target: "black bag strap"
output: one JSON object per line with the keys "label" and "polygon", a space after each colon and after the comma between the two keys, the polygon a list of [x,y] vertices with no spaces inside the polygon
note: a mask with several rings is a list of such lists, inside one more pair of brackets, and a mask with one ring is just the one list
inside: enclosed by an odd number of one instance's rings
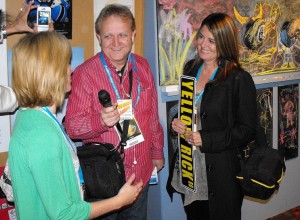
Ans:
{"label": "black bag strap", "polygon": [[129,72],[129,94],[131,98],[132,87],[133,81],[133,79],[132,68]]}
{"label": "black bag strap", "polygon": [[124,149],[126,145],[127,139],[127,137],[129,125],[130,120],[125,120],[123,124],[123,130],[121,136],[121,140],[118,145],[118,146],[111,150],[107,158],[109,158],[121,148],[120,153],[120,155],[123,159],[125,156],[125,154]]}
{"label": "black bag strap", "polygon": [[[235,104],[236,94],[238,93],[236,85],[236,79],[237,75],[234,71],[232,79],[232,103],[231,108],[232,114],[230,114],[229,119],[229,123],[232,128],[234,124],[234,120],[232,116],[235,115]],[[250,183],[250,179],[249,174],[248,172],[242,156],[241,151],[238,146],[237,148],[236,146],[237,156],[237,157],[239,160],[240,165],[241,169],[241,173],[244,179],[247,183]]]}
{"label": "black bag strap", "polygon": [[123,126],[123,130],[120,143],[121,148],[120,153],[123,158],[125,156],[124,149],[126,145],[128,133],[129,124],[130,120],[125,120]]}
{"label": "black bag strap", "polygon": [[[108,157],[112,156],[121,146],[120,154],[123,159],[125,156],[125,154],[124,149],[127,144],[128,132],[129,124],[130,120],[124,120],[123,125],[123,127],[121,135],[121,140],[118,146],[111,151]],[[133,77],[132,70],[130,70],[129,73],[129,95],[131,98],[132,87],[133,81]],[[118,130],[120,131],[119,128]]]}
{"label": "black bag strap", "polygon": [[239,148],[236,148],[237,152],[237,157],[238,157],[241,169],[241,173],[244,179],[244,181],[247,181],[245,182],[250,183],[250,179],[248,171],[245,164],[244,160],[242,156]]}

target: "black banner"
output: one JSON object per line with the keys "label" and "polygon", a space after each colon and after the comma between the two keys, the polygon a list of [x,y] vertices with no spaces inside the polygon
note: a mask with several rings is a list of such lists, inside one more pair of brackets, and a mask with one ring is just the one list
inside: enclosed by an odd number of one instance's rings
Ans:
{"label": "black banner", "polygon": [[[196,90],[195,87],[196,85],[194,77],[181,76],[180,80],[180,84],[179,115],[179,119],[186,124],[188,131],[193,131],[194,124],[195,121],[194,104],[196,96],[195,94]],[[182,185],[188,189],[195,192],[196,191],[195,184],[194,164],[193,161],[193,146],[186,141],[184,135],[179,135],[179,159]]]}

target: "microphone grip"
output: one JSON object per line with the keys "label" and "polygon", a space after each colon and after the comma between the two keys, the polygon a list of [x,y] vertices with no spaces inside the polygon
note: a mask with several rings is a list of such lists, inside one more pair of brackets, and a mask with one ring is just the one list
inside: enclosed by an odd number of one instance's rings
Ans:
{"label": "microphone grip", "polygon": [[105,90],[100,90],[98,93],[98,97],[99,101],[102,105],[102,106],[106,108],[106,107],[110,107],[112,106],[111,99],[109,93]]}
{"label": "microphone grip", "polygon": [[[100,90],[98,93],[98,98],[100,102],[104,108],[109,107],[113,106],[112,105],[111,100],[109,93],[105,90]],[[122,134],[122,129],[119,123],[118,123],[115,125],[120,134]]]}
{"label": "microphone grip", "polygon": [[109,107],[113,106],[112,105],[112,103],[110,102],[108,103],[102,104],[104,108]]}

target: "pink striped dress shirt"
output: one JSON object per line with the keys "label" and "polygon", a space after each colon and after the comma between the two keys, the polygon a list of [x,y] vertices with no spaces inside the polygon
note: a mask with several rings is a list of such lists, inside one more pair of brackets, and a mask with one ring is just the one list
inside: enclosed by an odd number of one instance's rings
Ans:
{"label": "pink striped dress shirt", "polygon": [[[136,176],[136,181],[142,179],[145,185],[149,181],[153,168],[152,159],[163,159],[163,132],[158,115],[158,107],[157,94],[151,69],[146,59],[134,54],[130,54],[135,58],[135,64],[129,61],[127,70],[123,73],[122,84],[115,68],[110,62],[108,58],[104,55],[106,61],[120,96],[125,99],[129,89],[129,81],[128,72],[132,69],[133,75],[132,94],[131,94],[133,105],[136,104],[138,93],[138,84],[140,84],[140,97],[138,102],[133,111],[144,137],[145,141],[139,144],[125,150],[125,157],[124,164],[127,179],[134,172]],[[103,66],[101,62],[99,53],[75,69],[72,78],[72,89],[68,101],[65,119],[65,127],[68,134],[72,139],[81,139],[84,143],[93,142],[111,143],[115,145],[119,144],[119,138],[114,128],[110,128],[101,124],[100,113],[102,106],[99,102],[98,97],[98,91],[103,89],[107,90],[111,97],[112,103],[117,101],[116,95]],[[135,157],[138,164],[133,164]],[[134,64],[136,68],[132,68]]]}

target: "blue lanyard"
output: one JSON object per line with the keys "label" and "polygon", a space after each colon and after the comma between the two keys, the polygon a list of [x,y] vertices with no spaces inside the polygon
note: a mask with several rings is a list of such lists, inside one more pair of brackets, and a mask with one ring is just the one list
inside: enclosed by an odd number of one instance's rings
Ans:
{"label": "blue lanyard", "polygon": [[40,107],[57,123],[57,124],[60,128],[65,137],[68,142],[70,147],[73,151],[74,153],[75,151],[75,150],[71,141],[67,134],[66,134],[64,129],[63,129],[61,125],[58,121],[57,119],[50,110],[46,107]]}
{"label": "blue lanyard", "polygon": [[[73,146],[71,139],[68,136],[65,131],[62,127],[60,123],[59,123],[57,119],[49,109],[50,108],[45,107],[41,107],[44,111],[46,113],[55,121],[61,130],[69,144],[70,148],[76,153],[74,148],[74,144]],[[79,165],[79,169],[78,173],[80,181],[81,184],[85,182],[84,181],[82,171],[80,166]]]}
{"label": "blue lanyard", "polygon": [[[198,80],[202,71],[203,65],[203,64],[199,67],[196,78],[196,82],[198,82]],[[196,99],[195,104],[196,105],[199,101],[204,92],[204,90],[203,88],[199,94]],[[214,71],[211,77],[210,76],[210,81],[213,80],[217,72],[218,68],[218,66]]]}
{"label": "blue lanyard", "polygon": [[[121,97],[119,93],[115,83],[113,79],[110,71],[104,58],[104,56],[102,52],[100,52],[100,59],[104,67],[106,73],[112,86],[117,98],[117,100],[121,100]],[[140,83],[140,78],[138,74],[138,82],[137,95],[135,103],[133,106],[134,109],[137,104],[138,104],[140,97],[141,88]],[[135,65],[136,62],[133,56],[130,53],[129,57],[129,61],[133,64],[133,69],[137,74],[138,72],[138,71]],[[131,97],[131,94],[130,95]]]}

